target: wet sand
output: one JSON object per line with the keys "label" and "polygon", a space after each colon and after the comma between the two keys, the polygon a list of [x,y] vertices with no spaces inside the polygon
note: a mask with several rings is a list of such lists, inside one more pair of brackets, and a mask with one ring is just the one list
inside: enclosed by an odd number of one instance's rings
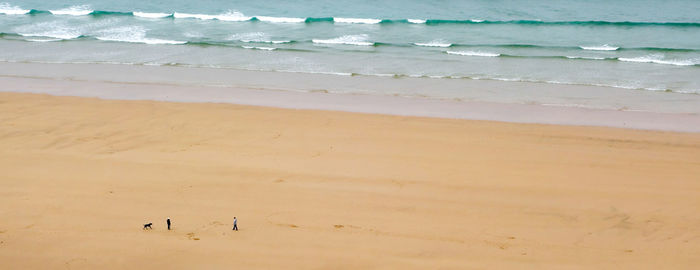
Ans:
{"label": "wet sand", "polygon": [[151,100],[185,102],[211,102],[299,109],[310,109],[415,116],[528,123],[615,127],[686,132],[700,132],[700,95],[622,89],[605,87],[498,81],[416,78],[402,78],[251,71],[229,69],[97,64],[0,63],[0,91],[9,92],[42,93],[54,95],[93,97],[123,100]]}
{"label": "wet sand", "polygon": [[[700,262],[700,134],[598,127],[528,124],[263,107],[227,104],[111,100],[0,92],[0,269],[109,269],[142,268],[177,269],[485,269],[535,268],[542,269],[694,269]],[[238,216],[240,232],[231,231],[233,217]],[[165,218],[173,220],[173,230],[166,231]],[[143,223],[154,222],[153,230],[143,231]]]}

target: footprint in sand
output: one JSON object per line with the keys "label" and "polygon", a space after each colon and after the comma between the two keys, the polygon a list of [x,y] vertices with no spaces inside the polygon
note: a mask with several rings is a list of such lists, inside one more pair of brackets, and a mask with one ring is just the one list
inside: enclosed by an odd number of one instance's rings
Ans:
{"label": "footprint in sand", "polygon": [[300,226],[293,224],[277,223],[274,225],[280,226],[293,228],[297,228]]}
{"label": "footprint in sand", "polygon": [[225,224],[219,221],[213,221],[208,224],[201,227],[202,230],[207,230],[213,227],[228,225],[229,224]]}
{"label": "footprint in sand", "polygon": [[511,246],[508,244],[503,242],[493,241],[485,240],[487,241],[484,241],[486,244],[498,247],[499,249],[504,250],[508,249]]}
{"label": "footprint in sand", "polygon": [[[357,229],[361,229],[363,228],[359,226],[349,225],[345,225],[337,224],[332,226],[335,227],[333,228],[340,229],[344,228]],[[372,229],[369,230],[372,231]]]}
{"label": "footprint in sand", "polygon": [[195,237],[195,233],[191,232],[186,234],[188,238],[188,239],[193,240],[200,240],[200,238]]}
{"label": "footprint in sand", "polygon": [[67,261],[65,263],[66,268],[71,269],[72,269],[73,266],[77,266],[77,268],[83,268],[85,267],[87,263],[87,259],[83,258],[75,258]]}

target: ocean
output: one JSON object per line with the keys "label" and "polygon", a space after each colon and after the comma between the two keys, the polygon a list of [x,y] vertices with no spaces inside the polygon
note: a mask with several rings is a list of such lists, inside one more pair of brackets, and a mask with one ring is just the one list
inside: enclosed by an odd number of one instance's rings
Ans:
{"label": "ocean", "polygon": [[504,1],[420,1],[416,0],[362,1],[108,1],[101,0],[69,1],[15,0],[0,3],[0,61],[12,62],[67,63],[90,63],[173,66],[331,74],[342,76],[422,77],[449,80],[491,80],[603,86],[650,91],[662,91],[693,94],[700,94],[700,0],[653,1],[635,0],[605,1],[542,0]]}

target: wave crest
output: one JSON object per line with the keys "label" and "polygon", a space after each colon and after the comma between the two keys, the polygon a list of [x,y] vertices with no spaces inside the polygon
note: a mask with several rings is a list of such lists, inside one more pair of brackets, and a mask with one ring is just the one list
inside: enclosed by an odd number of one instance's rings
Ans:
{"label": "wave crest", "polygon": [[301,18],[285,17],[281,17],[261,16],[255,16],[254,18],[260,21],[266,22],[277,23],[302,23],[306,21],[306,18]]}
{"label": "wave crest", "polygon": [[601,46],[580,46],[578,47],[584,50],[607,51],[614,51],[619,49],[621,47],[616,47],[608,45],[609,44],[605,44]]}
{"label": "wave crest", "polygon": [[27,14],[32,10],[23,9],[17,6],[12,6],[8,3],[0,3],[0,14],[13,15],[20,15]]}
{"label": "wave crest", "polygon": [[452,44],[450,43],[448,43],[442,40],[433,40],[433,41],[426,43],[412,43],[417,46],[430,47],[444,47],[444,48],[452,46]]}
{"label": "wave crest", "polygon": [[347,23],[366,24],[377,24],[381,22],[383,20],[378,19],[374,19],[356,18],[335,18],[334,16],[333,20],[334,22],[343,23]]}
{"label": "wave crest", "polygon": [[237,11],[231,10],[229,12],[217,15],[201,14],[180,13],[178,12],[173,13],[173,18],[190,19],[210,20],[231,21],[247,21],[252,19],[252,17],[247,16]]}
{"label": "wave crest", "polygon": [[169,17],[174,15],[171,13],[156,13],[140,12],[136,11],[132,13],[134,14],[133,15],[137,17],[150,18],[164,18]]}
{"label": "wave crest", "polygon": [[90,9],[90,7],[86,5],[80,5],[78,6],[72,6],[67,8],[56,10],[49,10],[49,12],[55,15],[62,15],[81,16],[88,15],[94,12],[94,10]]}
{"label": "wave crest", "polygon": [[276,48],[272,47],[264,47],[248,46],[242,46],[242,48],[249,49],[261,50],[270,51],[276,50]]}
{"label": "wave crest", "polygon": [[[77,5],[62,9],[44,11],[46,10],[25,9],[5,3],[0,3],[0,14],[16,15],[21,14],[49,13],[57,15],[72,15],[76,16],[87,15],[131,15],[150,18],[162,18],[172,16],[176,18],[193,18],[205,20],[238,21],[248,21],[257,19],[261,21],[276,22],[302,23],[327,22],[347,23],[370,24],[399,23],[422,24],[432,25],[439,24],[506,24],[529,25],[572,25],[595,26],[619,26],[623,27],[634,26],[657,26],[680,27],[700,27],[700,22],[675,22],[653,21],[599,21],[595,20],[565,21],[522,20],[495,20],[473,19],[380,19],[367,18],[317,17],[296,18],[290,17],[256,16],[257,17],[246,16],[236,11],[217,15],[207,14],[195,14],[178,12],[172,13],[150,13],[135,11],[122,12],[112,11],[101,11],[93,10],[87,5]],[[164,16],[157,16],[152,14],[159,14]]]}
{"label": "wave crest", "polygon": [[491,57],[497,57],[501,55],[502,54],[496,53],[487,52],[475,51],[446,51],[447,54],[457,55],[466,56],[472,56]]}
{"label": "wave crest", "polygon": [[695,61],[688,59],[684,60],[664,59],[664,56],[659,54],[654,54],[652,55],[648,55],[640,57],[626,58],[618,58],[619,61],[627,62],[648,63],[662,64],[666,65],[687,66],[692,66],[700,64]]}
{"label": "wave crest", "polygon": [[347,35],[336,38],[330,39],[312,39],[312,43],[323,44],[340,44],[346,45],[369,46],[373,46],[374,43],[368,41],[368,37],[365,33],[360,35]]}

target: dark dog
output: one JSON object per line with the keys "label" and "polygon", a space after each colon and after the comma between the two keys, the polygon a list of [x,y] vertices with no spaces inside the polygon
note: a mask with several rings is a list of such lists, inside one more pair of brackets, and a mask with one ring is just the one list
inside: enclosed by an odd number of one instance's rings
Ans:
{"label": "dark dog", "polygon": [[151,227],[153,223],[146,223],[148,224],[144,224],[143,228],[144,230],[147,229],[152,229],[152,227]]}

